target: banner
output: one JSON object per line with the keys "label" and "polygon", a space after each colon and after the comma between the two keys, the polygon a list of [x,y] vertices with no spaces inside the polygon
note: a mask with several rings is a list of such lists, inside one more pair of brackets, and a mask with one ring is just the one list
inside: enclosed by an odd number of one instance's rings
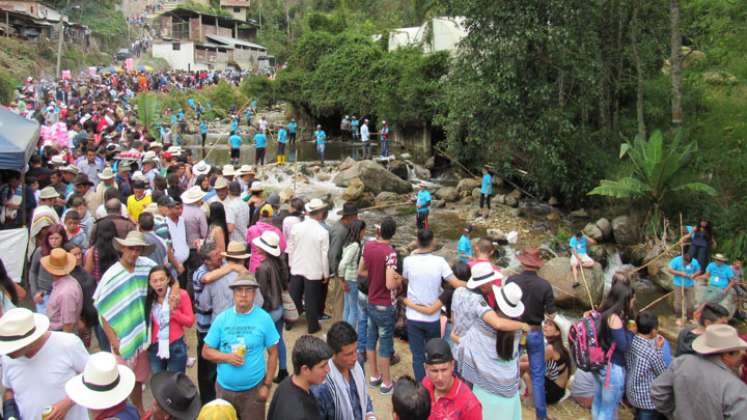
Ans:
{"label": "banner", "polygon": [[20,283],[22,278],[24,268],[26,252],[18,252],[26,249],[28,241],[28,229],[24,227],[15,229],[0,230],[0,257],[6,269],[8,275],[15,283]]}
{"label": "banner", "polygon": [[71,71],[69,70],[62,70],[62,79],[65,80],[71,80],[72,78]]}

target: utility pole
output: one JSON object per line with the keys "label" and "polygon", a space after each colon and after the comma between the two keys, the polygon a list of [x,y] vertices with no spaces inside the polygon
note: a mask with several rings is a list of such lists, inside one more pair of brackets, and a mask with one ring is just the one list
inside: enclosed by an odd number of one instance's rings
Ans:
{"label": "utility pole", "polygon": [[70,0],[67,0],[66,6],[60,13],[59,22],[58,45],[57,51],[56,70],[55,74],[58,79],[61,75],[61,59],[62,49],[64,37],[64,17],[69,5]]}

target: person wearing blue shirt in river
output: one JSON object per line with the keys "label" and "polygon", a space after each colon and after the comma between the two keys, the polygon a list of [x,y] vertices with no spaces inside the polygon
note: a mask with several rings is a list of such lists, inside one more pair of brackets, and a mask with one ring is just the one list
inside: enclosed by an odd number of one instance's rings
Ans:
{"label": "person wearing blue shirt in river", "polygon": [[294,118],[292,118],[290,122],[287,125],[289,136],[289,138],[291,145],[294,145],[296,140],[297,130],[298,125]]}
{"label": "person wearing blue shirt in river", "polygon": [[227,401],[233,405],[241,419],[265,419],[265,403],[268,397],[278,363],[278,353],[276,345],[280,338],[270,315],[259,306],[253,304],[259,286],[252,273],[240,274],[229,286],[233,292],[234,305],[220,313],[212,323],[205,338],[202,353],[204,358],[217,364],[216,396]]}
{"label": "person wearing blue shirt in river", "polygon": [[236,131],[231,131],[231,134],[229,138],[230,150],[230,156],[232,164],[239,163],[240,159],[240,150],[242,139],[240,135]]}
{"label": "person wearing blue shirt in river", "polygon": [[381,158],[385,158],[389,156],[389,128],[387,122],[383,120],[382,125],[379,134],[380,134],[381,152]]}
{"label": "person wearing blue shirt in river", "polygon": [[569,240],[569,244],[572,254],[570,260],[574,282],[573,287],[577,287],[580,283],[578,281],[578,268],[590,268],[594,266],[594,261],[588,254],[588,243],[596,244],[595,240],[585,235],[579,231]]}
{"label": "person wearing blue shirt in river", "polygon": [[[705,302],[716,303],[728,309],[733,309],[734,288],[736,281],[735,274],[727,259],[724,255],[718,253],[713,256],[714,261],[708,264],[704,273],[699,277],[708,279],[707,286],[703,297]],[[730,313],[734,311],[730,310]]]}
{"label": "person wearing blue shirt in river", "polygon": [[429,209],[432,198],[430,193],[427,188],[427,185],[422,181],[419,186],[420,190],[417,194],[416,203],[416,224],[418,229],[427,229],[429,226],[428,218],[429,214]]}
{"label": "person wearing blue shirt in river", "polygon": [[457,256],[460,262],[467,263],[473,258],[473,250],[471,241],[469,236],[473,228],[470,224],[464,228],[463,233],[460,238],[458,242],[457,249]]}
{"label": "person wearing blue shirt in river", "polygon": [[204,149],[208,132],[208,125],[206,121],[202,120],[199,125],[200,135],[201,133],[202,145],[203,149]]}
{"label": "person wearing blue shirt in river", "polygon": [[254,136],[253,140],[255,144],[255,165],[264,165],[265,161],[265,157],[267,141],[266,135],[263,131],[258,131]]}
{"label": "person wearing blue shirt in river", "polygon": [[277,153],[276,160],[279,165],[283,165],[285,162],[285,146],[288,140],[287,129],[281,125],[278,130],[277,137],[278,146],[277,147]]}
{"label": "person wearing blue shirt in river", "polygon": [[[700,274],[701,270],[700,264],[688,253],[684,253],[680,256],[674,257],[670,262],[667,271],[673,275],[674,297],[674,309],[675,315],[686,315],[688,320],[692,318],[694,307],[694,294],[695,278]],[[677,316],[677,322],[678,326],[682,326],[682,319]],[[685,314],[683,314],[683,302],[684,304],[684,310]]]}
{"label": "person wearing blue shirt in river", "polygon": [[230,127],[230,131],[237,131],[239,123],[239,117],[238,115],[234,115],[231,122]]}
{"label": "person wearing blue shirt in river", "polygon": [[251,126],[252,122],[252,119],[254,114],[251,108],[249,106],[245,111],[245,117],[247,121],[247,126]]}
{"label": "person wearing blue shirt in river", "polygon": [[359,129],[360,123],[359,119],[354,115],[352,115],[351,119],[351,123],[352,140],[354,141],[358,139],[359,139],[360,135]]}
{"label": "person wearing blue shirt in river", "polygon": [[320,158],[320,161],[323,166],[324,163],[324,154],[326,145],[325,144],[326,138],[327,136],[325,131],[323,130],[321,125],[317,125],[316,131],[314,133],[315,140],[316,146],[316,150]]}
{"label": "person wearing blue shirt in river", "polygon": [[[493,178],[491,168],[489,165],[485,165],[483,169],[483,174],[481,184],[480,206],[480,210],[482,217],[487,217],[489,214],[491,206],[490,203],[491,197],[493,193]],[[483,206],[487,207],[487,211],[483,211]]]}

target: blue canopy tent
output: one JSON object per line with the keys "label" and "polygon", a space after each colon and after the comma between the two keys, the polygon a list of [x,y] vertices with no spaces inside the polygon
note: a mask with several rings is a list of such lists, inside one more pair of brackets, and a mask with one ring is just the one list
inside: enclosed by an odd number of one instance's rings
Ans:
{"label": "blue canopy tent", "polygon": [[5,169],[17,171],[22,173],[25,172],[28,160],[35,151],[38,142],[40,129],[38,122],[26,119],[4,108],[0,108],[0,170]]}

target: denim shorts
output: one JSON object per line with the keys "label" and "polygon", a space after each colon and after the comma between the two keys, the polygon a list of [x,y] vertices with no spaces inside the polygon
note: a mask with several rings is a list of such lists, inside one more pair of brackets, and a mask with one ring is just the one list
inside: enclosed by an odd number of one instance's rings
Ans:
{"label": "denim shorts", "polygon": [[382,357],[390,357],[394,354],[393,341],[393,332],[395,324],[395,309],[394,305],[385,306],[377,305],[373,305],[369,303],[367,307],[367,313],[368,319],[366,347],[367,351],[375,351],[377,340],[381,341],[380,342],[378,355]]}

